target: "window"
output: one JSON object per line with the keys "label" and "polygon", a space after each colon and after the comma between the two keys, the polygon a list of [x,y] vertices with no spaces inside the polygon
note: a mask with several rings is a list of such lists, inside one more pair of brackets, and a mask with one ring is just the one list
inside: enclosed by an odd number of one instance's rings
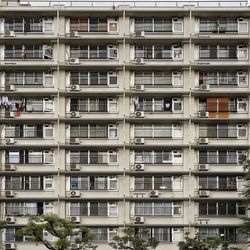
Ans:
{"label": "window", "polygon": [[104,227],[90,227],[89,230],[90,228],[90,232],[94,237],[94,239],[92,240],[97,241],[107,241],[108,239],[108,228]]}
{"label": "window", "polygon": [[70,177],[70,189],[73,190],[104,190],[117,191],[118,189],[118,181],[117,177],[109,176],[88,176],[90,177],[85,176],[81,176],[79,177]]}
{"label": "window", "polygon": [[89,32],[107,32],[108,30],[108,22],[107,18],[70,18],[70,31]]}
{"label": "window", "polygon": [[161,125],[157,124],[147,125],[144,124],[140,125],[135,124],[134,131],[134,136],[137,138],[172,138],[172,125]]}
{"label": "window", "polygon": [[179,18],[172,18],[174,19],[161,17],[146,18],[144,17],[140,18],[136,17],[134,20],[134,30],[136,31],[155,32],[165,32],[182,33],[183,31],[183,19]]}
{"label": "window", "polygon": [[101,202],[82,202],[78,203],[74,202],[70,202],[70,215],[73,216],[99,216],[108,217],[108,216],[112,217],[116,217],[118,213],[118,210],[117,203]]}
{"label": "window", "polygon": [[182,59],[183,55],[182,56],[183,51],[181,45],[135,45],[135,51],[134,58],[154,59],[176,59],[174,60]]}
{"label": "window", "polygon": [[200,138],[204,137],[213,138],[246,138],[247,134],[246,133],[247,126],[244,124],[216,124],[214,125],[208,125],[210,126],[204,125],[200,125],[199,128],[199,136]]}
{"label": "window", "polygon": [[118,152],[110,150],[112,151],[70,151],[70,164],[116,164],[118,159],[117,153]]}
{"label": "window", "polygon": [[238,162],[238,151],[200,151],[199,154],[199,163],[202,164],[237,164]]}
{"label": "window", "polygon": [[135,190],[158,190],[167,191],[172,190],[172,177],[170,176],[142,176],[144,177],[135,176],[134,179],[134,184]]}
{"label": "window", "polygon": [[215,202],[199,202],[199,215],[203,215],[207,216],[211,215],[222,216],[234,216],[245,215],[246,213],[246,207],[242,205],[242,203],[234,201],[227,202],[223,201],[219,201]]}
{"label": "window", "polygon": [[176,113],[182,112],[182,98],[151,98],[135,97],[132,99],[132,103],[134,103],[135,112],[136,111],[155,112],[174,112],[172,113],[178,112]]}
{"label": "window", "polygon": [[[182,209],[174,209],[174,208],[176,205],[176,203],[170,202],[135,202],[135,216],[165,216],[180,215]],[[182,206],[180,202],[178,206]]]}
{"label": "window", "polygon": [[242,184],[241,179],[240,177],[232,176],[200,176],[199,179],[199,189],[202,190],[218,190],[237,191],[239,188],[239,191]]}
{"label": "window", "polygon": [[211,238],[219,235],[221,236],[223,240],[231,242],[246,242],[246,237],[241,234],[240,233],[239,229],[234,227],[221,228],[205,227],[200,227],[199,229],[199,233],[204,240],[211,239]]}

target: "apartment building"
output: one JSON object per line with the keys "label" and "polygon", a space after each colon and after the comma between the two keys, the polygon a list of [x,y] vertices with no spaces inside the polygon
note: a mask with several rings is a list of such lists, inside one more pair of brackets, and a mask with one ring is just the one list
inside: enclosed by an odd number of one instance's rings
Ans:
{"label": "apartment building", "polygon": [[[188,231],[192,237],[199,232],[205,240],[212,236],[219,235],[242,249],[247,249],[245,237],[238,232],[242,217],[247,215],[247,209],[240,196],[244,185],[242,168],[238,158],[249,158],[249,97],[250,93],[249,80],[249,46],[250,10],[243,2],[226,2],[210,4],[195,2],[189,5],[169,1],[161,2],[106,3],[101,6],[96,2],[63,2],[59,5],[55,3],[19,3],[2,1],[0,11],[0,128],[1,196],[0,207],[1,217],[9,223],[3,231],[1,238],[4,249],[34,249],[34,244],[28,241],[28,236],[18,237],[15,232],[27,223],[26,214],[38,215],[54,213],[90,228],[100,249],[105,250],[111,249],[107,244],[127,226],[147,225],[151,235],[160,241],[159,250],[176,250],[178,243]],[[45,249],[44,245],[37,245],[36,249]],[[45,231],[45,238],[52,239]]]}

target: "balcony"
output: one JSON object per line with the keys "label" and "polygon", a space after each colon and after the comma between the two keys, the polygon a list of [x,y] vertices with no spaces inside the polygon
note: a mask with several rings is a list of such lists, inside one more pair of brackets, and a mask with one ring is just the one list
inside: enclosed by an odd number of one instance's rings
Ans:
{"label": "balcony", "polygon": [[2,83],[2,86],[4,86],[5,91],[10,91],[12,92],[16,90],[16,89],[20,90],[25,89],[29,91],[33,91],[39,88],[39,92],[49,88],[54,88],[54,77],[52,72],[5,72],[5,77]]}
{"label": "balcony", "polygon": [[25,17],[6,17],[4,20],[4,25],[5,37],[10,37],[14,35],[14,36],[25,35],[25,36],[30,35],[53,34],[53,18],[48,18],[44,17],[44,18],[37,17],[33,18]]}
{"label": "balcony", "polygon": [[[183,61],[183,50],[182,45],[177,44],[171,45],[163,45],[153,44],[155,45],[149,44],[151,45],[135,45],[135,46],[131,48],[134,49],[134,55],[131,59],[132,61],[133,59],[135,64],[142,64],[145,62],[144,61],[151,64],[152,62],[159,63],[160,63],[160,65],[162,60],[166,64],[166,60],[175,61]],[[141,62],[138,61],[141,60]]]}
{"label": "balcony", "polygon": [[245,63],[248,59],[248,47],[245,45],[223,45],[219,44],[221,45],[200,45],[199,48],[199,53],[198,60],[225,61],[245,61]]}
{"label": "balcony", "polygon": [[236,118],[240,116],[240,118],[248,118],[248,100],[247,98],[231,97],[233,98],[225,97],[214,97],[212,98],[199,98],[199,108],[198,117],[201,118],[220,118],[224,119],[229,118]]}
{"label": "balcony", "polygon": [[138,71],[131,75],[133,80],[130,85],[135,91],[143,91],[144,89],[148,90],[153,91],[158,88],[162,91],[164,90],[161,88],[168,88],[168,92],[171,88],[183,88],[183,76],[182,72],[177,72],[179,71],[173,72],[165,72],[159,71],[149,72],[151,71],[144,72],[140,72]]}
{"label": "balcony", "polygon": [[155,33],[158,35],[166,33],[167,34],[183,34],[183,18],[176,18],[156,17],[153,18],[149,17],[135,17],[133,21],[135,34],[137,32],[143,31],[150,35],[154,34]]}
{"label": "balcony", "polygon": [[165,144],[174,144],[178,145],[178,144],[182,143],[183,135],[183,133],[182,126],[177,124],[169,125],[162,125],[158,124],[148,125],[143,125],[135,124],[131,129],[131,133],[134,135],[130,137],[130,142],[136,144],[141,144],[145,145],[150,144],[160,145]]}
{"label": "balcony", "polygon": [[53,46],[49,45],[5,45],[4,54],[4,60],[13,62],[16,61],[23,63],[30,63],[32,60],[32,64],[37,62],[41,63],[41,61],[44,62],[53,62]]}
{"label": "balcony", "polygon": [[248,18],[231,18],[223,17],[221,18],[200,18],[199,21],[199,33],[201,34],[205,33],[206,34],[230,34],[248,34]]}
{"label": "balcony", "polygon": [[240,71],[242,72],[199,72],[199,80],[198,78],[199,86],[200,90],[205,89],[205,90],[209,90],[209,88],[214,88],[212,89],[219,88],[223,88],[223,91],[233,91],[237,90],[234,88],[246,88],[249,86],[248,79],[248,72],[244,72]]}
{"label": "balcony", "polygon": [[39,140],[41,145],[46,145],[55,143],[54,142],[54,137],[53,139],[54,131],[53,125],[47,125],[49,124],[43,125],[44,124],[32,125],[24,125],[20,124],[22,125],[6,125],[4,131],[4,140],[3,138],[4,143],[9,144],[7,145],[16,144],[28,145],[33,143],[37,144],[37,140]]}
{"label": "balcony", "polygon": [[69,26],[69,30],[66,28],[66,33],[70,35],[72,37],[90,36],[95,36],[100,37],[100,36],[109,34],[110,35],[118,35],[119,27],[119,18],[99,18],[95,17],[89,18],[79,17],[72,17],[67,20],[66,21],[66,26],[67,28],[67,23]]}

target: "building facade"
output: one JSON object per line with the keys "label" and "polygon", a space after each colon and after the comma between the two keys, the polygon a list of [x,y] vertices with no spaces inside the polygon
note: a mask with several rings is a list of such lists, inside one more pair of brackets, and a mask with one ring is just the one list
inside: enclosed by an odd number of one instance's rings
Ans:
{"label": "building facade", "polygon": [[[28,242],[28,237],[17,237],[15,232],[27,223],[26,215],[54,213],[90,228],[101,250],[111,249],[107,243],[125,227],[145,225],[149,228],[151,235],[160,241],[159,250],[167,249],[174,250],[187,232],[192,236],[198,232],[206,239],[218,235],[246,250],[246,238],[238,232],[242,217],[247,215],[247,210],[240,196],[243,186],[243,170],[239,161],[241,157],[248,158],[249,144],[249,92],[249,30],[250,12],[248,6],[222,6],[178,5],[162,6],[156,2],[154,6],[125,5],[117,3],[113,6],[77,6],[71,4],[43,6],[2,2],[0,9],[0,83],[1,103],[0,118],[1,134],[0,155],[1,217],[9,222],[2,234],[2,244],[5,249],[34,249],[34,244]],[[38,245],[38,249],[44,249],[43,245]]]}

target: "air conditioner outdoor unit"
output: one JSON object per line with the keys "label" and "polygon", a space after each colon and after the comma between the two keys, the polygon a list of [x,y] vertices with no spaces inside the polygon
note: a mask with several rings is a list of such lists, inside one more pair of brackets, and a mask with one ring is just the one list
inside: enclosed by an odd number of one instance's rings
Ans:
{"label": "air conditioner outdoor unit", "polygon": [[7,217],[6,216],[5,221],[9,224],[15,224],[16,220],[15,217],[11,216]]}
{"label": "air conditioner outdoor unit", "polygon": [[8,171],[16,171],[16,167],[15,166],[10,164],[6,164],[5,166],[5,170]]}
{"label": "air conditioner outdoor unit", "polygon": [[198,143],[201,144],[208,144],[209,140],[208,142],[208,138],[199,138]]}
{"label": "air conditioner outdoor unit", "polygon": [[135,164],[134,169],[136,171],[144,171],[145,167],[144,164]]}
{"label": "air conditioner outdoor unit", "polygon": [[70,166],[70,170],[73,171],[80,171],[80,165],[78,164],[71,164]]}
{"label": "air conditioner outdoor unit", "polygon": [[136,143],[134,144],[142,144],[140,145],[144,144],[144,138],[135,138],[134,142]]}
{"label": "air conditioner outdoor unit", "polygon": [[12,250],[16,249],[16,245],[13,243],[6,243],[5,245],[5,249],[8,250]]}
{"label": "air conditioner outdoor unit", "polygon": [[5,91],[15,91],[16,90],[14,85],[5,85]]}
{"label": "air conditioner outdoor unit", "polygon": [[71,113],[70,111],[70,117],[73,118],[79,118],[80,116],[80,112],[76,111],[72,111]]}
{"label": "air conditioner outdoor unit", "polygon": [[14,138],[5,138],[5,143],[8,144],[14,144],[15,142]]}
{"label": "air conditioner outdoor unit", "polygon": [[133,37],[145,37],[145,32],[143,31],[137,31],[133,33]]}
{"label": "air conditioner outdoor unit", "polygon": [[79,32],[77,31],[71,31],[70,33],[70,37],[77,37],[79,34]]}
{"label": "air conditioner outdoor unit", "polygon": [[210,90],[210,85],[206,84],[201,84],[199,87],[200,91],[201,90],[207,91]]}
{"label": "air conditioner outdoor unit", "polygon": [[134,63],[137,64],[144,64],[144,59],[142,58],[135,58]]}
{"label": "air conditioner outdoor unit", "polygon": [[210,192],[206,190],[201,190],[203,191],[199,191],[199,197],[209,197],[210,196]]}
{"label": "air conditioner outdoor unit", "polygon": [[135,217],[134,220],[134,224],[143,224],[145,221],[144,217]]}
{"label": "air conditioner outdoor unit", "polygon": [[158,197],[159,195],[159,191],[155,190],[153,190],[149,192],[149,196],[152,197]]}
{"label": "air conditioner outdoor unit", "polygon": [[71,84],[70,87],[70,91],[80,91],[80,86],[79,85]]}
{"label": "air conditioner outdoor unit", "polygon": [[5,114],[5,118],[15,118],[16,116],[15,112],[6,111]]}
{"label": "air conditioner outdoor unit", "polygon": [[80,64],[80,62],[79,58],[70,58],[69,61],[70,64],[75,64],[76,65]]}
{"label": "air conditioner outdoor unit", "polygon": [[202,112],[199,112],[198,116],[200,117],[198,118],[208,118],[209,116],[209,112],[204,111],[200,111]]}
{"label": "air conditioner outdoor unit", "polygon": [[135,114],[135,118],[144,118],[144,111],[136,111]]}
{"label": "air conditioner outdoor unit", "polygon": [[80,191],[70,191],[70,197],[80,197],[81,195]]}
{"label": "air conditioner outdoor unit", "polygon": [[70,219],[71,222],[80,223],[80,216],[71,216]]}
{"label": "air conditioner outdoor unit", "polygon": [[80,144],[80,138],[70,138],[70,144]]}
{"label": "air conditioner outdoor unit", "polygon": [[5,37],[15,37],[15,32],[13,31],[5,31],[4,34]]}
{"label": "air conditioner outdoor unit", "polygon": [[14,191],[10,190],[6,191],[5,192],[5,197],[14,197],[15,195]]}
{"label": "air conditioner outdoor unit", "polygon": [[208,171],[209,169],[209,165],[207,164],[199,164],[198,169],[200,171]]}
{"label": "air conditioner outdoor unit", "polygon": [[135,91],[144,91],[144,85],[135,85],[135,88],[134,86]]}

